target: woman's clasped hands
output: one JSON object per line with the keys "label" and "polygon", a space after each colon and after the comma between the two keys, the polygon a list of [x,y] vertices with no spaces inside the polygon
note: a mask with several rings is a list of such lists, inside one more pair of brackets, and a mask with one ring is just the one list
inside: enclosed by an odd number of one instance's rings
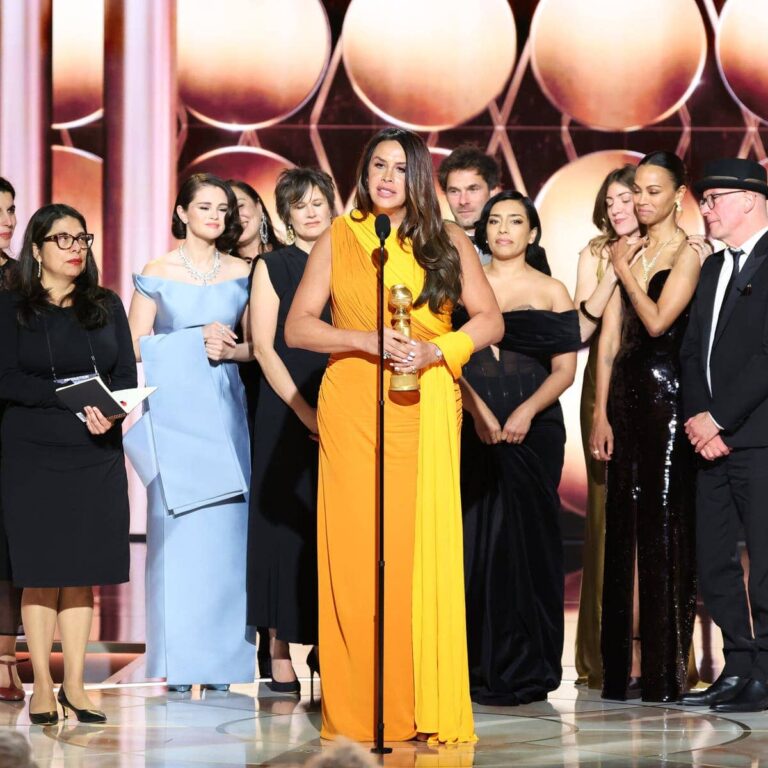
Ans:
{"label": "woman's clasped hands", "polygon": [[216,361],[231,359],[234,353],[237,342],[237,336],[229,326],[218,322],[213,322],[203,326],[202,330],[206,354],[209,360]]}
{"label": "woman's clasped hands", "polygon": [[[438,361],[437,346],[432,343],[409,338],[403,334],[392,329],[384,328],[384,358],[395,373],[414,373],[429,365]],[[371,331],[366,336],[365,351],[374,355],[378,355],[378,331]]]}

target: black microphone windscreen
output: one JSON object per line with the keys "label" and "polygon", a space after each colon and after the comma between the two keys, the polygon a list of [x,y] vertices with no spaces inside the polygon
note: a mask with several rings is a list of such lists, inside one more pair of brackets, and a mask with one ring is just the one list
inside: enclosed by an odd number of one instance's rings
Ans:
{"label": "black microphone windscreen", "polygon": [[390,218],[385,214],[380,214],[376,216],[375,223],[375,230],[376,234],[381,241],[386,240],[391,231],[391,225]]}

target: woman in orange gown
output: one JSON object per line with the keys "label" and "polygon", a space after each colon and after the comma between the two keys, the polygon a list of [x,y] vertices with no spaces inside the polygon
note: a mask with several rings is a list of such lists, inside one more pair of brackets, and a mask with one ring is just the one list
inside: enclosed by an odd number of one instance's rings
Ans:
{"label": "woman in orange gown", "polygon": [[[320,472],[318,500],[319,629],[323,713],[322,736],[372,741],[375,733],[375,628],[377,493],[376,460],[378,348],[375,215],[388,214],[393,230],[386,242],[385,298],[393,284],[407,284],[415,298],[411,316],[412,340],[391,329],[389,307],[385,312],[385,614],[384,722],[387,741],[406,740],[421,734],[445,743],[468,742],[475,738],[468,684],[458,452],[461,400],[456,381],[470,353],[497,341],[504,331],[501,316],[472,244],[457,226],[442,222],[434,190],[430,155],[421,138],[407,130],[386,128],[367,144],[358,168],[355,211],[337,219],[314,246],[286,324],[286,343],[331,355],[319,397]],[[419,372],[420,392],[390,393],[391,372]],[[458,332],[451,331],[450,310],[460,300],[471,318]],[[330,326],[319,318],[329,298],[333,321]]]}

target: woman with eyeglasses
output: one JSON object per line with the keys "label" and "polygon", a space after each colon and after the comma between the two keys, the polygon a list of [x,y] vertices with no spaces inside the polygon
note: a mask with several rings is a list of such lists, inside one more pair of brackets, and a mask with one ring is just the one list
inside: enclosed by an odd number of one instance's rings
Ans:
{"label": "woman with eyeglasses", "polygon": [[23,588],[22,614],[34,675],[34,688],[28,711],[32,724],[56,724],[58,716],[49,663],[55,629],[58,624],[64,656],[64,680],[57,697],[65,712],[72,709],[80,722],[105,722],[106,714],[96,709],[83,684],[84,660],[93,614],[93,585],[126,583],[129,576],[129,505],[120,425],[107,418],[96,408],[86,407],[84,424],[56,396],[57,386],[98,375],[112,391],[136,386],[136,367],[128,322],[120,298],[98,285],[98,270],[91,248],[93,239],[80,212],[64,204],[46,205],[33,215],[27,227],[12,290],[0,294],[0,397],[8,403],[2,425],[2,499],[14,584]]}

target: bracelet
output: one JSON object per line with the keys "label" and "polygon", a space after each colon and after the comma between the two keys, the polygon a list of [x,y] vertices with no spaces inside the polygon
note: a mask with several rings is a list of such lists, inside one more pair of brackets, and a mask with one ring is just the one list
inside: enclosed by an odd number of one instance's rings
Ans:
{"label": "bracelet", "polygon": [[586,300],[582,300],[579,304],[579,309],[583,316],[592,322],[596,324],[601,323],[601,317],[592,315],[586,308]]}

